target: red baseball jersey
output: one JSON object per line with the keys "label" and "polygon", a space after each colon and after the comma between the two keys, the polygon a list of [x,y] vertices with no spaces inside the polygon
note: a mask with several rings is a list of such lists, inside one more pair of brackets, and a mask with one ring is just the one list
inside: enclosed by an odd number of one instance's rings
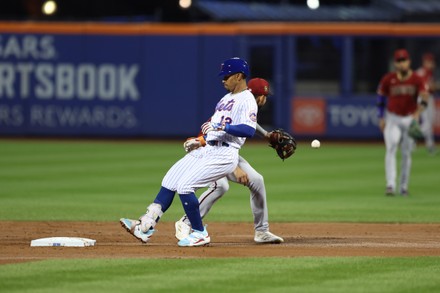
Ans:
{"label": "red baseball jersey", "polygon": [[410,77],[405,80],[399,80],[396,72],[392,72],[385,75],[380,82],[378,89],[378,94],[387,97],[387,110],[401,116],[406,116],[415,112],[417,108],[417,99],[420,93],[427,91],[427,86],[423,79],[413,72],[412,72]]}

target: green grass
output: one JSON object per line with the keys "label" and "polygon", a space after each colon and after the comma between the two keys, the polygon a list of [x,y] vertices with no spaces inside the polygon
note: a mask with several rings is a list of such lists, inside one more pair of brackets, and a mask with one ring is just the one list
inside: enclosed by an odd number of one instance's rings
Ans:
{"label": "green grass", "polygon": [[[165,173],[183,154],[180,142],[156,143],[146,141],[133,143],[101,142],[12,141],[4,140],[0,144],[0,220],[74,220],[113,221],[122,216],[138,217],[155,197]],[[300,143],[296,154],[283,162],[276,156],[274,151],[263,144],[247,144],[240,153],[265,177],[271,222],[309,222],[328,221],[351,222],[440,222],[440,206],[438,170],[440,156],[430,157],[421,146],[414,153],[409,198],[396,197],[390,198],[384,196],[385,183],[384,176],[384,147],[380,144],[359,145],[355,144],[328,144],[324,141],[320,149],[310,149],[308,142]],[[248,190],[240,185],[231,183],[231,189],[224,198],[217,203],[207,218],[208,221],[252,221]],[[181,201],[177,198],[162,220],[173,221],[182,214]]]}
{"label": "green grass", "polygon": [[349,258],[291,258],[207,259],[188,259],[184,260],[168,259],[159,259],[139,260],[133,259],[117,260],[113,259],[107,260],[85,259],[34,262],[30,263],[0,266],[0,292],[39,292],[44,293],[57,292],[303,292],[367,292],[371,293],[378,292],[436,292],[440,287],[440,269],[438,257],[406,258],[365,258],[351,257]]}
{"label": "green grass", "polygon": [[[440,292],[440,257],[384,258],[358,257],[332,258],[307,257],[303,258],[165,259],[92,259],[50,260],[4,265],[0,266],[0,292],[232,292]],[[159,189],[162,178],[171,165],[184,154],[180,142],[160,143],[147,142],[35,141],[2,140],[0,146],[0,220],[117,221],[121,216],[138,217],[154,198]],[[414,153],[409,198],[384,196],[384,147],[380,144],[329,144],[323,141],[321,149],[311,149],[308,142],[300,143],[296,155],[283,162],[265,144],[247,144],[240,153],[265,177],[271,222],[417,222],[440,223],[440,181],[438,175],[439,157],[429,157],[421,146]],[[231,189],[224,198],[217,203],[207,218],[207,222],[220,221],[252,221],[248,190],[241,185],[231,184]],[[162,221],[173,221],[182,215],[182,209],[178,197]]]}

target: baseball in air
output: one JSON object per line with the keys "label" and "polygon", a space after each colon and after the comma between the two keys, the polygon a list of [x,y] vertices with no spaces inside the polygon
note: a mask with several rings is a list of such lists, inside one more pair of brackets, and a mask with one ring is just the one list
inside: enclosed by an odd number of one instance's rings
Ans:
{"label": "baseball in air", "polygon": [[316,139],[311,142],[311,147],[314,148],[319,148],[320,146],[320,141]]}

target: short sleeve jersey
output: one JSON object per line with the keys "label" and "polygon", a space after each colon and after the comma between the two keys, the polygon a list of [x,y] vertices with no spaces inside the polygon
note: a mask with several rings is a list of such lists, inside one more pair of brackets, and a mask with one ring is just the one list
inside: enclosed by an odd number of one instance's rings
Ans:
{"label": "short sleeve jersey", "polygon": [[410,77],[405,80],[399,80],[396,72],[385,74],[380,83],[378,89],[378,94],[387,97],[387,109],[388,111],[401,116],[406,116],[415,112],[417,108],[417,99],[420,93],[427,90],[427,85],[418,75],[413,72]]}
{"label": "short sleeve jersey", "polygon": [[[248,89],[235,94],[230,93],[226,94],[216,105],[215,112],[211,118],[211,122],[216,123],[227,123],[234,125],[244,124],[254,128],[256,128],[258,108],[253,94]],[[237,137],[229,134],[224,131],[212,131],[207,134],[206,140],[216,140],[226,142],[231,146],[239,149],[244,143],[246,139],[245,137]]]}

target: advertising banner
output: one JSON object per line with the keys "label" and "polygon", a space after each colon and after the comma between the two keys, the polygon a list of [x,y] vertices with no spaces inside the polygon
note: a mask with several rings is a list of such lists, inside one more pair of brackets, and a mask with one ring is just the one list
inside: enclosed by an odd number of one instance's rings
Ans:
{"label": "advertising banner", "polygon": [[[140,64],[139,40],[135,38],[126,39],[122,42],[114,42],[107,37],[97,36],[83,36],[2,34],[0,42],[0,133],[64,134],[75,133],[79,134],[112,133],[116,130],[126,133],[138,133],[141,127],[141,81],[143,73]],[[112,50],[105,49],[111,46]]]}
{"label": "advertising banner", "polygon": [[300,136],[311,136],[335,138],[381,138],[381,133],[378,127],[377,111],[374,96],[362,98],[347,98],[323,97],[319,98],[313,97],[296,97],[292,99],[291,129],[294,134]]}

